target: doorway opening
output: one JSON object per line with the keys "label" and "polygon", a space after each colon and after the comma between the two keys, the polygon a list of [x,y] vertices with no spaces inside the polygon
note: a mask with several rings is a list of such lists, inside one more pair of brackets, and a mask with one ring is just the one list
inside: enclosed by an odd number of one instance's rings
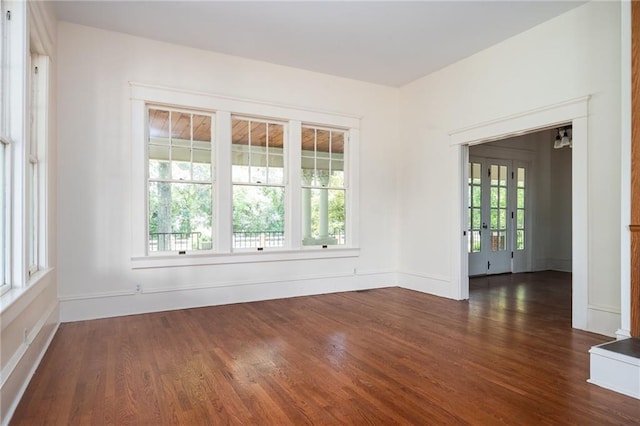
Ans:
{"label": "doorway opening", "polygon": [[[561,127],[541,130],[501,140],[470,146],[467,171],[468,247],[468,273],[469,277],[510,273],[516,273],[551,270],[571,273],[572,263],[572,218],[571,201],[572,197],[571,126],[566,124]],[[566,144],[556,143],[556,138],[562,134],[566,139]]]}
{"label": "doorway opening", "polygon": [[[456,203],[455,208],[458,219],[452,223],[452,233],[458,242],[453,248],[456,254],[451,265],[458,284],[455,295],[456,299],[469,299],[469,240],[468,235],[469,208],[467,204],[469,151],[472,146],[488,142],[501,140],[542,130],[556,128],[568,124],[572,126],[571,171],[571,234],[572,310],[572,328],[587,329],[589,311],[588,306],[589,259],[588,224],[588,158],[587,154],[588,128],[588,97],[583,97],[501,118],[450,132],[450,144],[455,155],[457,175],[455,182]],[[530,236],[535,240],[535,233]]]}

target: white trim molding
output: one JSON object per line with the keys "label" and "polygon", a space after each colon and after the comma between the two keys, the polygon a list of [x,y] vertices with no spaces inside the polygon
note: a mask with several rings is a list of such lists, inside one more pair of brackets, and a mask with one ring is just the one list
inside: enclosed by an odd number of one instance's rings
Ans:
{"label": "white trim molding", "polygon": [[453,287],[449,277],[407,271],[398,273],[398,286],[402,288],[417,291],[442,297],[456,299],[455,295],[452,293]]}
{"label": "white trim molding", "polygon": [[308,275],[280,279],[236,281],[230,282],[193,284],[169,288],[144,288],[137,292],[116,292],[112,293],[74,296],[64,296],[60,298],[60,322],[67,322],[190,308],[296,297],[303,296],[391,287],[397,286],[396,274],[391,271],[358,272],[354,269],[353,273],[340,273],[328,275]]}
{"label": "white trim molding", "polygon": [[[457,281],[456,298],[461,299],[468,298],[468,269],[466,237],[463,233],[467,227],[466,201],[463,189],[466,185],[465,176],[468,159],[468,146],[493,141],[555,127],[561,124],[571,122],[573,127],[572,170],[572,202],[573,220],[572,245],[573,249],[572,262],[573,281],[572,316],[572,327],[589,331],[588,294],[589,277],[588,272],[589,259],[588,240],[588,107],[590,96],[585,96],[556,104],[542,107],[456,130],[450,132],[450,145],[453,152],[452,166],[457,170],[454,213],[459,219],[453,222],[451,235],[458,244],[453,244],[452,263],[452,278]],[[613,329],[618,329],[618,324]]]}
{"label": "white trim molding", "polygon": [[8,425],[29,383],[55,335],[60,323],[58,319],[59,313],[58,304],[54,303],[40,318],[31,331],[25,335],[25,340],[7,363],[0,373],[0,391],[3,396],[1,411],[2,425]]}

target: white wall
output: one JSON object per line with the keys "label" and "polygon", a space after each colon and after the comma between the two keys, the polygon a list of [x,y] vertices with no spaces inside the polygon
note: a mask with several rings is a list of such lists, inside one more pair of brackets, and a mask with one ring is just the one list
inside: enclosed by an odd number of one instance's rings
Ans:
{"label": "white wall", "polygon": [[[198,306],[394,285],[396,231],[395,188],[395,159],[398,142],[397,131],[398,89],[390,88],[208,52],[68,23],[59,22],[58,124],[59,244],[59,288],[62,321]],[[360,137],[360,257],[353,258],[200,266],[158,269],[131,269],[131,200],[130,80],[177,88],[358,115],[362,117]],[[142,285],[143,294],[133,294],[136,284]]]}
{"label": "white wall", "polygon": [[566,147],[561,149],[554,149],[549,145],[551,167],[550,192],[550,203],[549,250],[549,269],[570,272],[572,268],[572,207],[571,202],[572,186],[572,168],[571,149]]}
{"label": "white wall", "polygon": [[[33,21],[43,43],[43,51],[37,52],[49,55],[51,59],[49,81],[49,113],[47,141],[49,148],[47,152],[47,171],[48,193],[45,222],[48,236],[47,257],[47,267],[36,275],[28,287],[10,291],[2,297],[2,306],[0,310],[0,394],[0,422],[4,425],[8,422],[50,342],[57,328],[59,321],[56,272],[56,134],[56,115],[55,111],[56,99],[56,25],[55,16],[51,9],[51,4],[44,2],[28,2],[27,7],[34,17]],[[16,197],[13,202],[19,202],[20,197]]]}
{"label": "white wall", "polygon": [[405,150],[413,155],[400,157],[399,180],[407,183],[400,186],[399,283],[454,298],[458,284],[453,274],[454,237],[458,219],[456,211],[458,188],[449,182],[457,182],[461,167],[458,147],[450,147],[448,133],[459,129],[589,95],[588,140],[588,201],[588,298],[587,329],[612,336],[620,323],[620,173],[620,5],[615,2],[591,2],[486,50],[401,88],[401,134]]}

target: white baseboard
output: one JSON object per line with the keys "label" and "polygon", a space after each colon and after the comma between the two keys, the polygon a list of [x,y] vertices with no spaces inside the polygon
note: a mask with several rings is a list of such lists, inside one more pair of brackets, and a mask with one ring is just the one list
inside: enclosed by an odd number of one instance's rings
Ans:
{"label": "white baseboard", "polygon": [[421,292],[447,298],[455,299],[455,291],[449,277],[430,275],[413,272],[400,272],[398,275],[398,286],[404,288]]}
{"label": "white baseboard", "polygon": [[144,290],[139,293],[124,292],[120,293],[92,295],[77,295],[60,298],[60,322],[68,322],[171,310],[239,303],[359,290],[397,286],[396,274],[392,271],[362,271],[355,274],[305,276],[287,279],[258,282],[254,281],[212,284],[195,286]]}
{"label": "white baseboard", "polygon": [[58,320],[59,314],[58,304],[56,302],[41,318],[15,354],[7,363],[0,374],[1,379],[0,388],[2,395],[0,408],[2,421],[2,426],[8,425],[31,379],[48,348],[60,324]]}
{"label": "white baseboard", "polygon": [[598,346],[590,348],[590,377],[588,382],[613,391],[629,396],[640,399],[640,359],[635,358],[603,349]]}
{"label": "white baseboard", "polygon": [[621,324],[621,314],[619,309],[611,307],[591,304],[587,306],[587,325],[586,330],[592,332],[612,337],[616,337],[616,333],[619,329]]}
{"label": "white baseboard", "polygon": [[631,336],[631,334],[630,330],[628,330],[620,328],[616,332],[616,338],[617,340],[621,340],[632,337]]}
{"label": "white baseboard", "polygon": [[549,270],[564,272],[572,272],[572,259],[560,259],[552,258],[547,260],[547,265]]}

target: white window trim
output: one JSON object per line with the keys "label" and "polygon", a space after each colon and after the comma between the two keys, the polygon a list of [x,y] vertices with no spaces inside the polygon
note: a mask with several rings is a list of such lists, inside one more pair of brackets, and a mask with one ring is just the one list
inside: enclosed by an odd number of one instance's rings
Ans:
{"label": "white window trim", "polygon": [[[5,239],[8,255],[8,286],[4,286],[0,306],[0,312],[24,296],[31,287],[39,282],[51,269],[47,263],[47,225],[48,221],[47,176],[47,149],[49,96],[48,98],[50,56],[53,52],[53,44],[50,29],[51,24],[38,2],[3,1],[2,20],[6,19],[6,11],[11,10],[10,25],[2,26],[7,30],[6,37],[11,38],[7,46],[7,53],[5,67],[7,73],[3,75],[3,106],[5,112],[3,142],[9,144],[7,177],[6,184],[8,206],[7,210]],[[32,158],[29,147],[31,128],[29,120],[29,110],[31,103],[29,86],[31,70],[29,59],[32,51],[37,55],[35,63],[42,70],[38,102],[42,109],[42,114],[38,114],[36,126],[40,137],[38,148],[38,181],[39,191],[37,203],[39,208],[38,219],[38,272],[29,266],[27,220],[29,185],[27,175]]]}
{"label": "white window trim", "polygon": [[[183,90],[141,83],[131,82],[132,135],[132,248],[131,257],[133,269],[235,263],[243,263],[358,256],[358,206],[359,172],[358,165],[360,116],[307,109],[298,107]],[[209,253],[190,252],[184,255],[173,253],[149,256],[147,252],[146,159],[146,108],[149,104],[213,112],[215,117],[214,154],[214,197],[217,208],[214,221],[215,254]],[[232,213],[231,144],[219,142],[231,140],[231,115],[253,117],[287,123],[289,138],[286,142],[289,146],[285,153],[286,171],[285,182],[288,189],[286,193],[285,232],[287,236],[285,247],[259,251],[232,251]],[[345,246],[312,246],[302,247],[300,210],[301,212],[300,131],[302,123],[348,130],[350,143],[345,154],[345,166],[349,171],[349,189],[347,193],[346,227],[348,232]],[[229,206],[223,212],[220,206]]]}

